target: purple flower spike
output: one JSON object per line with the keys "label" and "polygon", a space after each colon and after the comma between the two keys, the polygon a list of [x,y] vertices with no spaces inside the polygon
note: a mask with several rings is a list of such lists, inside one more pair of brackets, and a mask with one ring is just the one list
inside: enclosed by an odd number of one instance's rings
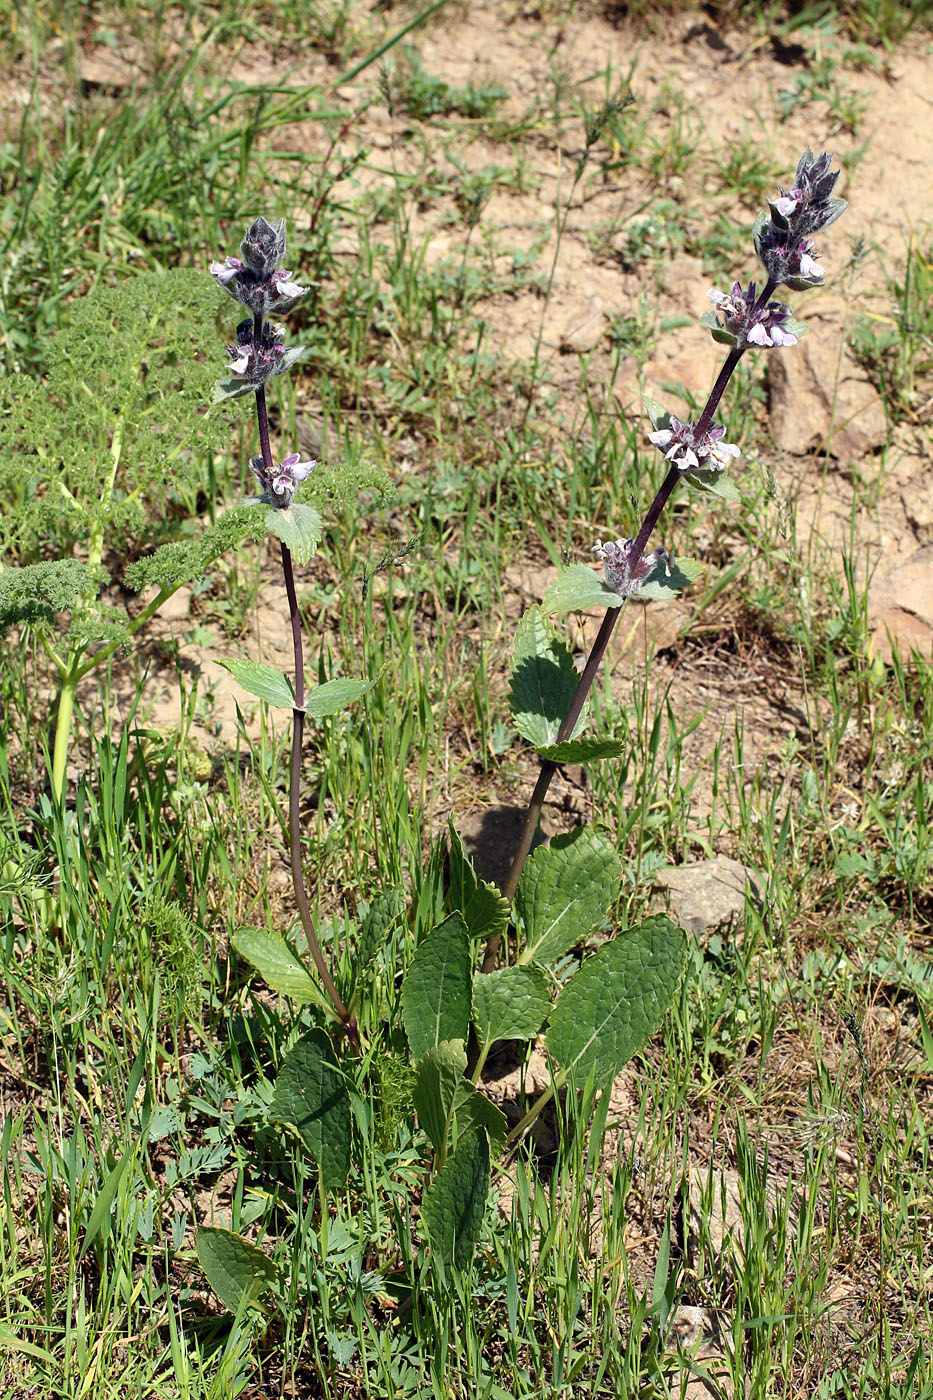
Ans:
{"label": "purple flower spike", "polygon": [[258,455],[251,457],[249,464],[250,470],[257,479],[262,489],[261,501],[268,505],[281,509],[287,509],[291,504],[297,485],[306,479],[317,464],[315,460],[303,461],[297,452],[286,457],[278,466],[274,466],[271,473],[267,473],[262,457]]}
{"label": "purple flower spike", "polygon": [[624,597],[635,596],[659,566],[663,564],[666,574],[670,576],[670,566],[666,550],[658,548],[648,555],[643,555],[637,562],[633,562],[635,539],[618,539],[614,542],[604,542],[597,540],[592,551],[595,557],[603,561],[605,578],[610,589]]}
{"label": "purple flower spike", "polygon": [[286,242],[284,221],[271,222],[260,216],[247,230],[241,245],[242,258],[228,257],[222,262],[210,263],[210,270],[220,285],[255,317],[263,318],[271,314],[282,314],[292,309],[309,289],[291,280],[289,270],[277,265],[285,256]]}
{"label": "purple flower spike", "polygon": [[241,251],[245,262],[260,280],[268,281],[273,274],[277,264],[284,258],[286,249],[286,237],[284,220],[278,220],[274,224],[260,215],[248,228],[241,245]]}

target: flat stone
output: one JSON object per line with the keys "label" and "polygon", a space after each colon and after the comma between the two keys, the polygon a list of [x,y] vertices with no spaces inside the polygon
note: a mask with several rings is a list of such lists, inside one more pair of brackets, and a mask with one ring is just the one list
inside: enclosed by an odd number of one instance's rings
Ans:
{"label": "flat stone", "polygon": [[746,901],[746,887],[750,887],[754,899],[760,900],[760,887],[755,872],[729,857],[718,855],[708,860],[660,871],[656,878],[671,917],[687,931],[702,939],[721,929],[737,929],[743,927]]}
{"label": "flat stone", "polygon": [[882,449],[888,443],[889,429],[880,395],[844,345],[843,306],[837,299],[823,298],[811,308],[802,304],[797,312],[808,325],[808,332],[794,347],[768,352],[771,429],[775,446],[796,456],[828,451],[841,464],[857,463]]}
{"label": "flat stone", "polygon": [[927,544],[917,550],[902,563],[873,576],[869,588],[869,619],[873,626],[873,644],[876,650],[888,660],[895,646],[906,659],[913,649],[925,657],[933,656],[933,544]]}

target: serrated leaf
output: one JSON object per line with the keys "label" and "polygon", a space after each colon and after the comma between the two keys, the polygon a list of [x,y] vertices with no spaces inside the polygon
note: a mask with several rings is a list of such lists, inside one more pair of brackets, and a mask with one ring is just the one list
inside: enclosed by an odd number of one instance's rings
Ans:
{"label": "serrated leaf", "polygon": [[550,983],[544,972],[538,967],[515,965],[473,977],[473,1017],[478,1042],[483,1051],[497,1040],[532,1040],[541,1029],[550,1009]]}
{"label": "serrated leaf", "polygon": [[546,1046],[564,1072],[573,1071],[579,1085],[592,1073],[599,1084],[618,1074],[635,1053],[641,1050],[659,1027],[680,982],[686,957],[686,935],[664,916],[656,916],[616,938],[587,959],[563,991],[551,1016]]}
{"label": "serrated leaf", "polygon": [[652,600],[676,597],[702,573],[705,566],[701,562],[685,557],[679,557],[665,563],[661,561],[642,586],[636,596],[640,600]]}
{"label": "serrated leaf", "polygon": [[626,751],[627,745],[625,741],[593,737],[582,737],[577,739],[540,747],[536,750],[540,757],[559,763],[586,763],[620,755]]}
{"label": "serrated leaf", "polygon": [[642,395],[642,404],[649,417],[654,431],[662,431],[670,426],[671,416],[670,412],[657,401],[648,395]]}
{"label": "serrated leaf", "polygon": [[478,879],[459,834],[450,819],[449,873],[450,879],[450,902],[462,915],[470,938],[485,940],[496,934],[503,935],[508,925],[510,902],[494,884]]}
{"label": "serrated leaf", "polygon": [[352,704],[373,687],[375,681],[360,681],[343,678],[335,678],[316,687],[307,694],[305,709],[307,714],[313,718],[319,718],[335,714]]}
{"label": "serrated leaf", "polygon": [[697,489],[704,490],[728,500],[741,503],[742,497],[738,489],[725,470],[709,469],[705,470],[695,469],[683,474],[687,484]]}
{"label": "serrated leaf", "polygon": [[233,658],[218,661],[220,665],[230,672],[239,685],[249,693],[276,707],[290,709],[294,708],[295,698],[293,687],[287,676],[275,668],[255,662],[247,658]]}
{"label": "serrated leaf", "polygon": [[323,1184],[329,1189],[338,1189],[344,1185],[349,1171],[351,1112],[348,1092],[342,1075],[337,1066],[330,1041],[322,1030],[315,1028],[305,1033],[284,1059],[277,1077],[269,1110],[270,1121],[293,1127],[318,1166]]}
{"label": "serrated leaf", "polygon": [[421,1214],[421,1220],[431,1247],[446,1264],[451,1263],[460,1270],[468,1267],[482,1231],[490,1176],[489,1163],[489,1145],[485,1132],[481,1129],[463,1135],[447,1163],[440,1169],[424,1197]]}
{"label": "serrated leaf", "polygon": [[323,522],[320,514],[313,506],[292,504],[287,508],[270,508],[265,514],[265,524],[268,531],[278,537],[288,548],[297,564],[304,565],[313,557],[322,536]]}
{"label": "serrated leaf", "polygon": [[234,933],[231,943],[236,952],[256,970],[271,989],[301,1004],[314,1004],[331,1011],[329,1003],[302,962],[280,934],[264,928],[244,927]]}
{"label": "serrated leaf", "polygon": [[401,996],[403,1022],[413,1060],[417,1063],[433,1047],[444,1041],[467,1039],[471,1005],[471,965],[470,940],[462,917],[455,913],[431,930],[416,949],[403,984]]}
{"label": "serrated leaf", "polygon": [[624,601],[623,597],[609,588],[599,573],[585,564],[577,563],[561,569],[557,578],[548,589],[540,606],[541,612],[547,615],[588,609],[598,607],[607,608],[620,607]]}
{"label": "serrated leaf", "polygon": [[211,1287],[230,1312],[236,1314],[260,1296],[277,1278],[278,1270],[274,1262],[259,1248],[240,1236],[228,1230],[212,1227],[202,1227],[197,1234],[196,1246],[199,1263]]}
{"label": "serrated leaf", "polygon": [[399,889],[392,887],[378,893],[373,899],[363,922],[354,957],[355,970],[357,978],[363,975],[375,960],[393,927],[400,918],[405,908],[404,897]]}
{"label": "serrated leaf", "polygon": [[244,397],[255,392],[258,386],[245,382],[242,378],[230,376],[216,381],[211,402],[215,405],[228,400]]}
{"label": "serrated leaf", "polygon": [[468,1063],[463,1040],[443,1041],[427,1051],[416,1066],[416,1078],[413,1094],[413,1102],[420,1123],[439,1156],[443,1159],[458,1086],[462,1081]]}
{"label": "serrated leaf", "polygon": [[526,862],[516,894],[515,906],[524,926],[524,946],[518,960],[519,964],[552,962],[571,949],[605,918],[621,883],[621,866],[615,849],[603,835],[588,827],[581,827],[533,851]]}
{"label": "serrated leaf", "polygon": [[[533,606],[527,610],[519,622],[512,656],[510,704],[515,725],[521,735],[534,745],[555,743],[561,725],[570,707],[579,683],[579,677],[569,648],[547,621],[541,609]],[[580,715],[573,734],[579,733],[585,722],[585,714]]]}
{"label": "serrated leaf", "polygon": [[456,1143],[465,1135],[477,1128],[485,1129],[492,1150],[499,1150],[505,1143],[508,1133],[508,1120],[498,1107],[467,1080],[461,1079],[457,1087],[453,1109],[453,1125]]}

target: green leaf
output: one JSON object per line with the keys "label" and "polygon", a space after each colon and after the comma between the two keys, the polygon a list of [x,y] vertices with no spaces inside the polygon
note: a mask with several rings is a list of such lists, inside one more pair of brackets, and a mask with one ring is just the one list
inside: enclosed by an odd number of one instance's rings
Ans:
{"label": "green leaf", "polygon": [[703,490],[727,500],[741,503],[742,497],[738,489],[725,470],[709,469],[705,470],[695,469],[683,474],[687,484],[699,490]]}
{"label": "green leaf", "polygon": [[541,1029],[550,1008],[550,984],[544,972],[538,967],[515,965],[475,976],[473,982],[473,1016],[478,1041],[483,1050],[496,1041],[505,1039],[524,1040],[533,1039]]}
{"label": "green leaf", "polygon": [[[547,621],[541,609],[533,606],[524,613],[517,629],[511,667],[511,708],[514,722],[520,734],[536,746],[555,742],[561,724],[569,709],[579,683],[579,677],[569,648]],[[582,729],[586,719],[581,713],[572,738]]]}
{"label": "green leaf", "polygon": [[605,836],[588,827],[581,827],[533,851],[525,864],[516,895],[515,905],[524,925],[525,946],[518,960],[520,964],[532,962],[551,963],[578,943],[605,918],[621,883],[621,866],[616,852]]}
{"label": "green leaf", "polygon": [[564,1072],[572,1070],[581,1085],[592,1071],[597,1084],[617,1075],[634,1054],[641,1050],[659,1027],[681,980],[686,956],[686,935],[665,916],[655,916],[605,945],[583,963],[579,971],[565,987],[552,1014],[546,1046]]}
{"label": "green leaf", "polygon": [[306,713],[313,718],[319,718],[335,714],[349,706],[372,688],[374,681],[358,681],[342,678],[338,678],[324,683],[310,691],[306,699]]}
{"label": "green leaf", "polygon": [[337,1189],[343,1186],[348,1175],[350,1159],[350,1102],[344,1079],[334,1059],[331,1043],[323,1031],[316,1028],[305,1033],[284,1059],[278,1075],[269,1109],[270,1121],[292,1126],[319,1167],[322,1181],[327,1189]]}
{"label": "green leaf", "polygon": [[459,1040],[466,1041],[471,1011],[471,961],[470,942],[462,917],[454,913],[428,933],[416,949],[402,987],[402,1017],[412,1057],[416,1064],[432,1048],[444,1041]]}
{"label": "green leaf", "polygon": [[363,922],[354,957],[354,964],[357,980],[363,975],[375,960],[393,927],[403,914],[405,907],[404,897],[399,889],[391,887],[375,895]]}
{"label": "green leaf", "polygon": [[738,342],[737,336],[727,330],[722,326],[716,313],[712,311],[707,311],[699,319],[699,324],[705,328],[711,331],[713,339],[719,343],[735,347]]}
{"label": "green leaf", "polygon": [[246,382],[240,377],[229,376],[216,381],[211,402],[215,405],[228,400],[244,397],[256,391],[257,386]]}
{"label": "green leaf", "polygon": [[498,1150],[504,1145],[508,1134],[508,1120],[499,1108],[466,1079],[461,1079],[457,1087],[453,1109],[453,1119],[456,1144],[464,1136],[476,1128],[485,1129],[491,1148]]}
{"label": "green leaf", "polygon": [[478,879],[464,848],[462,840],[451,819],[449,823],[450,835],[449,859],[450,899],[452,906],[462,914],[469,935],[474,939],[487,939],[495,934],[503,935],[508,925],[510,902],[494,884]]}
{"label": "green leaf", "polygon": [[233,935],[231,943],[236,952],[256,970],[271,989],[301,1004],[314,1004],[331,1011],[330,1006],[314,979],[282,936],[268,929],[243,926]]}
{"label": "green leaf", "polygon": [[103,1184],[91,1213],[86,1232],[78,1257],[79,1264],[99,1233],[108,1238],[111,1221],[111,1208],[119,1185],[136,1150],[135,1142],[128,1148],[119,1161],[109,1173]]}
{"label": "green leaf", "polygon": [[467,1058],[462,1040],[443,1041],[428,1051],[417,1064],[413,1101],[421,1126],[431,1141],[439,1158],[444,1158],[449,1127],[458,1086],[462,1081],[467,1065]]}
{"label": "green leaf", "polygon": [[642,586],[636,596],[637,600],[646,600],[676,597],[703,572],[705,566],[698,561],[684,557],[679,557],[669,561],[667,565],[661,561]]}
{"label": "green leaf", "polygon": [[490,1179],[489,1143],[481,1128],[462,1137],[450,1159],[439,1171],[424,1196],[421,1218],[429,1243],[445,1264],[452,1263],[461,1270],[468,1267],[481,1234]]}
{"label": "green leaf", "polygon": [[230,1313],[236,1314],[251,1303],[276,1280],[278,1273],[275,1263],[259,1248],[233,1232],[215,1227],[203,1227],[198,1231],[196,1245],[199,1263],[209,1283]]}
{"label": "green leaf", "polygon": [[239,685],[249,693],[275,707],[293,709],[295,705],[295,695],[291,682],[283,673],[272,667],[258,663],[246,658],[232,658],[218,661],[220,665],[229,671]]}
{"label": "green leaf", "polygon": [[602,739],[594,737],[583,737],[537,748],[538,756],[559,763],[585,763],[618,756],[626,751],[626,742],[622,740]]}
{"label": "green leaf", "polygon": [[270,508],[265,515],[265,524],[268,531],[278,537],[288,548],[297,564],[306,565],[315,553],[322,535],[323,523],[320,513],[313,506],[293,504],[286,508]]}
{"label": "green leaf", "polygon": [[658,401],[647,395],[642,395],[643,406],[650,419],[654,431],[661,431],[670,427],[671,415]]}
{"label": "green leaf", "polygon": [[547,591],[541,605],[541,611],[546,614],[563,613],[600,607],[605,608],[619,607],[625,601],[623,597],[609,588],[599,573],[585,564],[577,563],[561,569],[556,580]]}

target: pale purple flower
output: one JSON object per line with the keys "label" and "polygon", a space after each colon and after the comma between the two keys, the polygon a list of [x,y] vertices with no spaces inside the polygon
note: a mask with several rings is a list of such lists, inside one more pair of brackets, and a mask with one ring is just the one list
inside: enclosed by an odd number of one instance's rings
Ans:
{"label": "pale purple flower", "polygon": [[772,207],[786,218],[790,218],[795,213],[803,198],[803,191],[798,188],[788,191],[782,191],[782,195],[772,202]]}
{"label": "pale purple flower", "polygon": [[210,263],[209,270],[221,286],[226,288],[236,275],[244,269],[244,263],[236,257],[227,256],[223,263],[215,261]]}
{"label": "pale purple flower", "polygon": [[667,552],[663,548],[659,548],[633,562],[635,539],[618,539],[614,542],[596,541],[592,551],[595,557],[603,562],[606,582],[610,589],[624,597],[631,597],[638,593],[652,574],[663,564],[667,576],[671,575]]}
{"label": "pale purple flower", "polygon": [[271,473],[266,471],[262,456],[258,455],[251,457],[249,464],[250,470],[259,482],[262,488],[261,501],[276,508],[284,509],[289,507],[298,484],[306,479],[317,464],[315,460],[302,460],[298,452],[288,455],[280,464],[273,466]]}
{"label": "pale purple flower", "polygon": [[805,240],[800,246],[799,255],[799,269],[802,276],[815,279],[824,277],[824,269],[812,256],[809,250],[813,246],[809,240]]}
{"label": "pale purple flower", "polygon": [[684,473],[695,468],[721,470],[728,464],[729,458],[740,456],[740,450],[737,446],[723,442],[725,428],[714,424],[710,426],[701,440],[696,439],[695,424],[683,422],[671,414],[668,427],[648,434],[648,439],[664,453],[664,457]]}
{"label": "pale purple flower", "polygon": [[786,304],[775,301],[760,306],[756,304],[756,284],[753,280],[745,290],[738,281],[733,284],[730,294],[726,294],[714,289],[708,293],[709,298],[721,313],[726,331],[735,338],[733,343],[741,348],[747,344],[768,348],[795,344],[798,337],[783,328],[783,323],[791,319],[791,310]]}
{"label": "pale purple flower", "polygon": [[274,271],[269,280],[280,298],[299,299],[307,292],[308,288],[290,280],[291,275],[289,271],[280,268]]}

